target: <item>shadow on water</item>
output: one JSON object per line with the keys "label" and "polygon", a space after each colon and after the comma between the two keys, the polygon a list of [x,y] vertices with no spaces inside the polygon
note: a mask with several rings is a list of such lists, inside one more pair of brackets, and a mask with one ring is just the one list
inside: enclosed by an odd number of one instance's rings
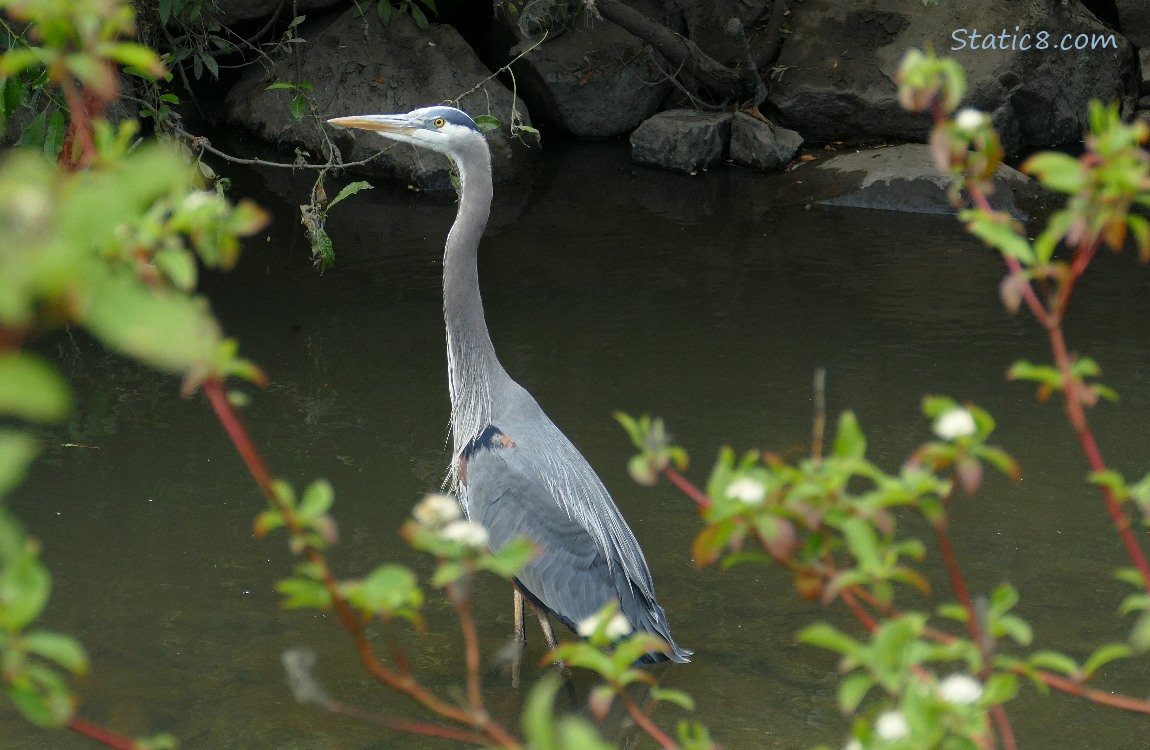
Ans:
{"label": "shadow on water", "polygon": [[[824,613],[796,597],[787,578],[771,568],[694,571],[688,547],[699,526],[689,503],[666,486],[639,488],[625,474],[629,446],[611,411],[660,414],[694,457],[693,476],[701,482],[719,444],[800,455],[809,441],[811,374],[820,365],[829,369],[829,409],[856,409],[877,462],[892,470],[929,431],[917,407],[923,393],[945,393],[983,405],[999,418],[998,442],[1019,457],[1026,475],[1020,487],[993,479],[982,495],[959,503],[954,522],[958,551],[977,591],[1011,579],[1043,646],[1082,656],[1092,643],[1125,636],[1113,610],[1125,592],[1108,577],[1120,554],[1057,406],[1035,406],[1028,389],[1002,381],[1014,358],[1046,359],[1037,326],[1003,313],[995,292],[1002,270],[994,256],[963,235],[952,219],[807,207],[801,171],[767,178],[725,168],[691,179],[631,166],[623,144],[582,144],[554,148],[532,184],[501,187],[480,260],[488,322],[499,356],[597,467],[644,546],[677,639],[697,652],[693,664],[663,671],[661,683],[695,694],[701,716],[727,748],[804,748],[823,741],[837,747],[847,727],[835,708],[835,659],[794,642],[795,632]],[[411,739],[293,704],[278,657],[285,648],[307,643],[320,653],[319,678],[343,701],[393,717],[409,715],[409,704],[381,690],[360,670],[334,622],[316,613],[279,612],[273,586],[293,563],[280,538],[253,542],[250,522],[263,503],[203,401],[176,399],[177,383],[105,355],[78,334],[49,344],[76,388],[78,409],[12,503],[42,544],[57,585],[45,622],[78,635],[93,653],[93,674],[83,685],[85,716],[131,734],[171,730],[187,748],[372,749],[414,747]],[[205,284],[227,329],[272,377],[244,417],[274,470],[298,485],[320,476],[333,480],[343,541],[332,556],[342,575],[361,575],[383,559],[429,568],[400,542],[395,531],[421,494],[439,487],[446,467],[448,414],[439,278],[443,238],[453,217],[453,200],[378,187],[334,209],[329,226],[339,254],[336,267],[320,277],[309,267],[288,182],[238,173],[235,188],[277,212],[271,235],[250,243],[240,270]],[[1071,341],[1100,360],[1125,402],[1092,415],[1114,467],[1139,477],[1150,459],[1144,427],[1150,414],[1150,300],[1147,277],[1128,256],[1106,256],[1082,289],[1069,325]],[[1144,721],[1058,697],[1050,704],[1029,692],[1011,707],[1021,747],[1147,747]],[[415,667],[442,694],[457,695],[460,646],[445,602],[430,597],[428,635],[411,641]],[[485,579],[477,585],[478,616],[487,653],[495,653],[511,631],[510,590]],[[90,747],[76,738],[30,730],[2,714],[0,745],[9,750]],[[512,723],[522,701],[501,674],[487,677],[492,712]],[[1144,678],[1116,668],[1104,680],[1113,690],[1145,691]],[[644,746],[631,732],[618,730],[625,746]],[[670,728],[677,716],[669,709],[655,717]],[[542,655],[534,637],[526,664]]]}

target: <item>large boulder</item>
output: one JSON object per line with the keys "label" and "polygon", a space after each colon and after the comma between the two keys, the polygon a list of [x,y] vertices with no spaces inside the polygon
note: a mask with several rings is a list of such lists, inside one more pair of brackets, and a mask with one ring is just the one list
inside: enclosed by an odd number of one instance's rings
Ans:
{"label": "large boulder", "polygon": [[677,109],[659,113],[642,123],[630,136],[632,159],[637,162],[661,167],[675,171],[691,174],[714,165],[722,159],[729,143],[732,117],[731,113],[707,113],[685,109]]}
{"label": "large boulder", "polygon": [[[580,137],[611,137],[626,134],[656,112],[672,85],[667,73],[667,63],[642,40],[609,21],[581,16],[546,29],[547,39],[521,57],[512,67],[520,93],[538,119],[549,121],[564,131]],[[538,25],[508,4],[497,5],[491,55],[495,64],[504,65],[543,35]]]}
{"label": "large boulder", "polygon": [[[841,153],[814,166],[817,176],[804,175],[804,180],[819,185],[832,195],[817,201],[822,204],[918,213],[954,213],[957,209],[949,202],[948,191],[951,178],[940,173],[926,144],[904,144],[892,147]],[[994,208],[1006,211],[1024,220],[1038,210],[1044,194],[1036,182],[1009,166],[1000,165],[994,179],[994,191],[988,199]]]}
{"label": "large boulder", "polygon": [[1138,47],[1150,47],[1150,5],[1144,0],[1115,0],[1115,7],[1123,35],[1133,44]]}
{"label": "large boulder", "polygon": [[[384,153],[356,171],[380,175],[425,189],[450,188],[450,162],[441,154],[387,141],[367,131],[338,130],[309,118],[293,119],[289,104],[295,92],[286,89],[266,90],[275,81],[311,84],[310,98],[322,117],[399,112],[455,100],[472,115],[492,114],[507,123],[517,114],[529,123],[526,106],[494,78],[454,28],[435,24],[420,30],[409,17],[398,17],[385,27],[373,18],[358,17],[353,6],[343,13],[308,19],[298,29],[306,44],[292,46],[299,59],[285,51],[275,58],[270,71],[261,65],[251,65],[225,97],[224,119],[279,145],[303,148],[316,155],[323,152],[325,136],[334,140],[346,162],[361,161],[386,148]],[[529,135],[520,140],[505,126],[488,134],[496,179],[503,182],[523,175],[537,144]]]}
{"label": "large boulder", "polygon": [[965,103],[990,113],[1009,153],[1078,141],[1087,125],[1087,104],[1090,99],[1115,100],[1122,97],[1136,72],[1133,51],[1126,39],[1105,27],[1077,1],[1027,0],[996,4],[959,0],[930,5],[902,0],[875,0],[863,8],[850,3],[807,2],[794,5],[790,23],[791,32],[778,62],[771,100],[782,114],[784,123],[811,139],[925,139],[931,124],[929,115],[907,113],[898,105],[895,79],[900,61],[908,48],[932,45],[939,54],[955,58],[967,71],[969,90]]}
{"label": "large boulder", "polygon": [[292,11],[301,15],[308,15],[341,4],[343,0],[295,0],[291,4],[283,0],[213,0],[205,12],[204,4],[197,3],[186,6],[182,15],[186,18],[194,11],[198,13],[205,13],[221,25],[229,28],[236,25],[255,22],[264,23],[275,17],[279,21],[290,22]]}
{"label": "large boulder", "polygon": [[802,145],[803,139],[797,132],[778,126],[763,118],[753,116],[744,112],[736,112],[733,119],[730,145],[730,156],[732,161],[738,164],[762,171],[772,171],[780,169],[792,160]]}

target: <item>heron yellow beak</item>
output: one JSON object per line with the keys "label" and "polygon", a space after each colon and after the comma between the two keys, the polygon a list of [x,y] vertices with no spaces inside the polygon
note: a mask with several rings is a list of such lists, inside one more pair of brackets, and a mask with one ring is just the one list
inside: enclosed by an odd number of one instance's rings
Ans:
{"label": "heron yellow beak", "polygon": [[416,127],[406,115],[356,115],[327,119],[329,124],[347,128],[354,128],[372,130],[384,133],[395,133],[407,135],[414,131]]}

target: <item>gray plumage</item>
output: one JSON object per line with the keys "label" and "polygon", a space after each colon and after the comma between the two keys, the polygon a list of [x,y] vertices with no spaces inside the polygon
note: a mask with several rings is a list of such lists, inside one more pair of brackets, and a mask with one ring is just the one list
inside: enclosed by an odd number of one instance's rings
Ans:
{"label": "gray plumage", "polygon": [[334,124],[373,130],[388,138],[429,148],[450,156],[458,169],[461,186],[458,213],[447,239],[444,260],[444,296],[453,446],[451,481],[467,517],[486,528],[495,549],[519,535],[534,540],[541,553],[525,566],[517,580],[528,595],[572,628],[615,598],[634,629],[659,635],[670,645],[666,658],[685,663],[692,652],[674,643],[664,611],[657,603],[649,570],[638,543],[598,476],[571,442],[544,413],[532,396],[509,376],[497,358],[485,322],[478,281],[477,249],[489,215],[493,188],[489,147],[471,117],[451,107],[429,107],[406,114],[353,116],[328,120]]}

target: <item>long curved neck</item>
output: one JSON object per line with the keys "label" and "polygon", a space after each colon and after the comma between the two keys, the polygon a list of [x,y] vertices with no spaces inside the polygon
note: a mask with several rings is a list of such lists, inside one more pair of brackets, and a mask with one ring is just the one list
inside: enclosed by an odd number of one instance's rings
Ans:
{"label": "long curved neck", "polygon": [[489,216],[493,190],[490,155],[486,142],[480,137],[467,142],[454,157],[460,176],[461,187],[458,212],[447,239],[444,260],[444,301],[454,451],[457,456],[468,440],[476,436],[490,420],[496,387],[507,376],[496,356],[486,325],[478,281],[477,250]]}

